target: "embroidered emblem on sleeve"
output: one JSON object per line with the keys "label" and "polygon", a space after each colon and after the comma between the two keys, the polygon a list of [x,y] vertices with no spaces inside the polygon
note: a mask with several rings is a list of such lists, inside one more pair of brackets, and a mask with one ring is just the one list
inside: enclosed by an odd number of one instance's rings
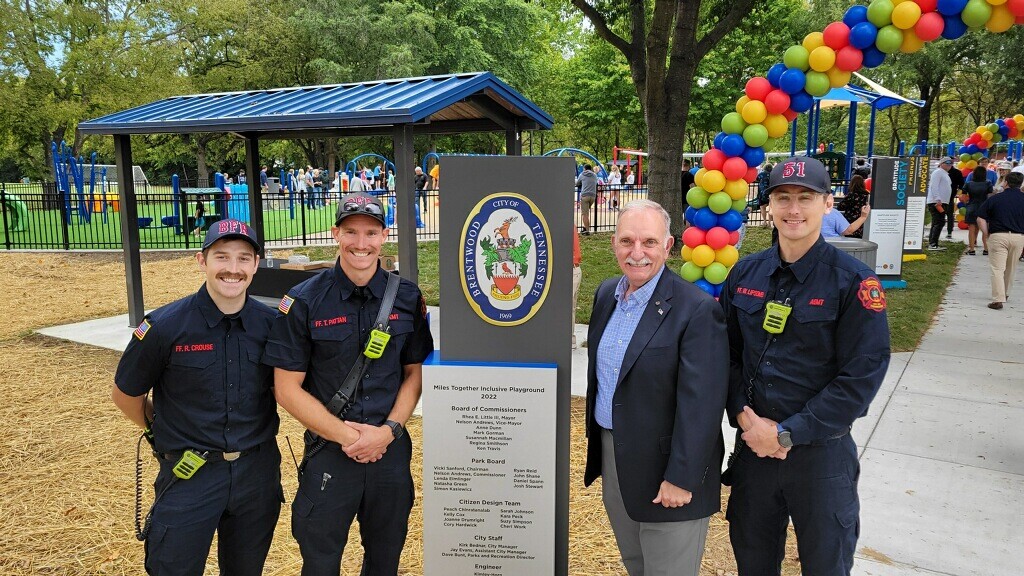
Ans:
{"label": "embroidered emblem on sleeve", "polygon": [[862,280],[859,286],[857,293],[859,300],[864,308],[872,311],[879,312],[885,311],[887,306],[885,293],[878,279],[874,277],[870,277]]}
{"label": "embroidered emblem on sleeve", "polygon": [[284,314],[288,314],[295,300],[291,297],[289,295],[285,295],[281,300],[278,306],[278,310]]}
{"label": "embroidered emblem on sleeve", "polygon": [[151,327],[151,325],[148,320],[149,319],[144,319],[137,327],[133,332],[134,337],[141,341],[146,335]]}

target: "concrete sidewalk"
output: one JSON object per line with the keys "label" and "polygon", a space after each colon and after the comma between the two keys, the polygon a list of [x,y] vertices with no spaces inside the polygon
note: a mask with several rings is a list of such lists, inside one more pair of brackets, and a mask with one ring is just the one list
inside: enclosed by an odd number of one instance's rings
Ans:
{"label": "concrete sidewalk", "polygon": [[[1008,303],[1001,312],[988,309],[990,290],[987,260],[978,249],[978,256],[963,256],[934,323],[916,352],[894,354],[886,379],[867,416],[856,423],[852,434],[861,450],[861,531],[854,574],[862,576],[1010,576],[1024,573],[1019,556],[1024,549],[1024,435],[1014,435],[1015,423],[1024,422],[1024,375],[1020,358],[1024,355],[1024,264],[1020,269]],[[38,330],[50,336],[121,350],[132,336],[124,316]],[[573,352],[572,393],[582,397],[586,392],[587,349],[581,347]],[[431,307],[431,328],[439,347],[440,310]],[[586,340],[587,325],[576,325],[577,341]],[[734,433],[723,420],[726,441],[730,451]],[[966,232],[955,231],[955,238],[965,241]],[[964,248],[959,244],[947,244],[950,250]]]}

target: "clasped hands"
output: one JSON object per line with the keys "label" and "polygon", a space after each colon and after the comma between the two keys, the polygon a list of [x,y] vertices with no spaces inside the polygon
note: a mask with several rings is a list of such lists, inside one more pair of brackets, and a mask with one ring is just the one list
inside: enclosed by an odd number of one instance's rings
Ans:
{"label": "clasped hands", "polygon": [[787,456],[790,449],[781,446],[778,441],[778,431],[777,422],[769,418],[758,416],[749,406],[745,406],[737,420],[743,430],[741,437],[746,444],[761,458],[770,457],[784,460]]}
{"label": "clasped hands", "polygon": [[345,437],[339,441],[345,454],[357,462],[362,463],[371,463],[380,460],[386,451],[388,446],[394,440],[394,434],[388,426],[375,426],[356,422],[342,421],[342,425],[348,428]]}

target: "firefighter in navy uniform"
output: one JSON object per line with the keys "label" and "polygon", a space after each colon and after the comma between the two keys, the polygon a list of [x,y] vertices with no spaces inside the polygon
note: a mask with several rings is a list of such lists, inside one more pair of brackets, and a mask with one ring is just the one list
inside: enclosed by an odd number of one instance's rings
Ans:
{"label": "firefighter in navy uniform", "polygon": [[375,332],[377,315],[385,304],[390,275],[377,264],[380,248],[387,236],[382,207],[374,197],[361,192],[345,195],[338,205],[333,233],[340,249],[335,266],[294,287],[281,301],[263,361],[275,368],[275,393],[279,403],[308,429],[306,448],[292,510],[292,531],[301,549],[304,575],[337,575],[352,521],[358,517],[364,554],[363,576],[393,576],[397,573],[415,491],[410,470],[412,446],[404,427],[420,396],[422,363],[434,348],[422,295],[415,283],[394,277],[399,283],[385,330],[389,335],[381,356],[370,362],[351,394],[340,417],[328,406],[340,393]]}
{"label": "firefighter in navy uniform", "polygon": [[818,160],[797,156],[778,163],[770,174],[769,199],[779,242],[767,250],[745,257],[731,271],[719,299],[726,315],[730,343],[731,371],[727,414],[732,425],[738,428],[737,447],[723,481],[732,485],[727,511],[731,538],[740,576],[780,574],[789,519],[794,523],[802,571],[816,576],[849,575],[859,532],[858,463],[856,446],[849,433],[854,420],[865,415],[885,376],[891,354],[884,290],[868,266],[825,242],[819,234],[832,186],[826,169]]}
{"label": "firefighter in navy uniform", "polygon": [[223,575],[261,575],[284,497],[280,482],[280,454],[274,437],[280,425],[272,392],[272,371],[259,361],[275,315],[272,309],[248,297],[246,291],[257,268],[259,247],[253,229],[237,220],[221,220],[211,226],[196,259],[207,280],[197,293],[153,311],[137,328],[118,365],[112,395],[114,403],[138,426],[152,429],[152,443],[160,468],[154,487],[156,494],[145,544],[147,573],[158,576],[203,574],[214,533],[218,534],[218,561]]}

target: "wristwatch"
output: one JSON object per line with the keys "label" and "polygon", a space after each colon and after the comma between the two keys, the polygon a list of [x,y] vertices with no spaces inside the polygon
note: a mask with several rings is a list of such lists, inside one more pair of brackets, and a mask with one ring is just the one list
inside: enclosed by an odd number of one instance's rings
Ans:
{"label": "wristwatch", "polygon": [[400,439],[404,434],[404,427],[399,423],[395,421],[391,420],[386,420],[384,424],[390,428],[393,434],[394,439]]}
{"label": "wristwatch", "polygon": [[777,424],[778,437],[778,441],[780,445],[784,448],[792,448],[793,444],[790,431],[787,430],[782,427],[781,423]]}

